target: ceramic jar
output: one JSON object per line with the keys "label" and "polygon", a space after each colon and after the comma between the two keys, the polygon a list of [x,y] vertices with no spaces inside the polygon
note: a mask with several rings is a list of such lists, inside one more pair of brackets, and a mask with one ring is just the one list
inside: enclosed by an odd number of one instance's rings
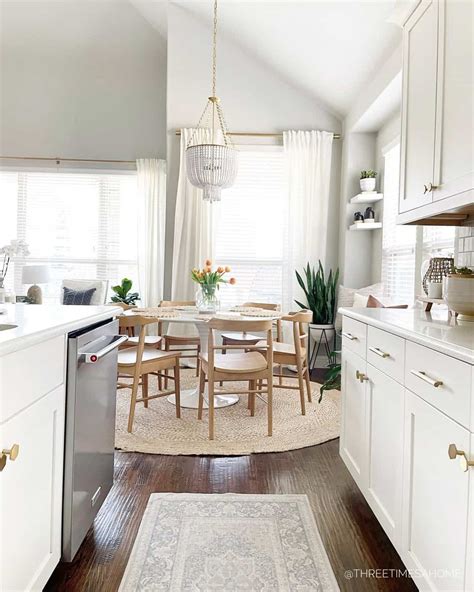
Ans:
{"label": "ceramic jar", "polygon": [[444,282],[444,299],[449,309],[458,313],[458,320],[465,320],[474,321],[474,274],[467,275],[455,274],[449,274]]}

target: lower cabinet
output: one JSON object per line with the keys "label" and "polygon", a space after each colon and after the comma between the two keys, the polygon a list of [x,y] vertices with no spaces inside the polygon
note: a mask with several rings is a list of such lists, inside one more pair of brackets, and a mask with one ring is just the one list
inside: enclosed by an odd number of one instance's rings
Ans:
{"label": "lower cabinet", "polygon": [[471,549],[468,555],[468,534],[471,541],[474,527],[474,515],[469,512],[469,481],[472,477],[472,469],[464,471],[458,459],[450,459],[447,448],[452,444],[472,458],[473,451],[470,446],[470,432],[416,395],[407,390],[405,401],[405,433],[403,499],[403,524],[402,557],[407,568],[414,570],[415,580],[420,590],[446,590],[453,591],[472,590],[472,580],[469,584],[466,578],[471,576],[473,558]]}
{"label": "lower cabinet", "polygon": [[360,356],[347,349],[343,349],[341,368],[341,384],[344,395],[342,403],[340,454],[354,479],[361,489],[365,487],[366,469],[365,431],[366,413],[366,385],[362,377],[366,375],[367,364]]}
{"label": "lower cabinet", "polygon": [[0,426],[0,448],[9,449],[14,443],[19,446],[18,456],[14,461],[8,460],[0,476],[1,527],[0,534],[1,561],[0,566],[0,590],[10,591],[42,590],[54,568],[59,561],[61,549],[61,520],[64,431],[64,407],[65,403],[64,384],[41,398]]}
{"label": "lower cabinet", "polygon": [[[421,592],[474,592],[474,434],[471,430],[474,401],[474,368],[470,364],[424,346],[388,334],[382,336],[369,326],[367,345],[356,350],[353,345],[343,341],[341,386],[342,404],[340,454],[347,467]],[[376,356],[369,357],[367,353],[375,350]],[[378,346],[370,345],[375,338]],[[365,330],[357,327],[361,336]]]}
{"label": "lower cabinet", "polygon": [[368,363],[366,387],[367,391],[366,412],[366,456],[367,460],[366,499],[392,542],[396,547],[401,538],[403,444],[404,404],[404,387]]}

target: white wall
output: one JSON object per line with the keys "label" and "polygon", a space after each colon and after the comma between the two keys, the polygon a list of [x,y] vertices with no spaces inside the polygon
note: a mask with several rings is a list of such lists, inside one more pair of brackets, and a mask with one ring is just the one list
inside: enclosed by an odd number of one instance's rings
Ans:
{"label": "white wall", "polygon": [[359,288],[370,284],[372,271],[371,266],[371,244],[373,231],[350,231],[349,227],[353,222],[353,216],[356,211],[364,211],[366,205],[353,205],[349,203],[350,199],[360,192],[359,178],[361,169],[375,169],[375,145],[376,135],[372,133],[356,133],[344,132],[344,142],[342,164],[341,197],[341,205],[339,223],[340,236],[339,251],[340,256],[341,282],[344,286],[352,288]]}
{"label": "white wall", "polygon": [[[376,168],[378,175],[379,190],[383,193],[384,187],[384,161],[383,150],[400,136],[401,122],[399,113],[397,113],[385,123],[385,125],[377,132],[375,149],[376,155]],[[373,231],[372,250],[372,279],[371,283],[377,283],[381,281],[382,247],[382,229]],[[383,214],[383,201],[374,204],[374,209],[379,220],[382,220]]]}
{"label": "white wall", "polygon": [[[218,43],[218,70],[217,91],[231,131],[278,132],[288,129],[316,129],[341,132],[341,122],[319,105],[314,98],[293,87],[271,70],[263,65],[234,42],[220,37]],[[168,78],[167,87],[168,163],[169,169],[168,184],[165,295],[170,289],[173,227],[177,180],[179,165],[179,139],[173,134],[176,128],[195,126],[210,94],[211,76],[211,32],[209,27],[187,12],[185,8],[170,4],[168,16]],[[340,158],[341,144],[334,140],[331,194],[331,199],[334,221],[330,229],[332,236],[331,251],[333,255],[332,266],[337,265]]]}
{"label": "white wall", "polygon": [[[360,192],[359,179],[361,170],[370,168],[378,171],[377,190],[381,187],[380,169],[381,165],[381,147],[387,143],[386,139],[398,126],[399,111],[401,96],[401,43],[387,59],[382,62],[377,70],[361,91],[351,110],[344,120],[344,140],[341,175],[339,255],[342,282],[346,287],[359,288],[379,281],[380,271],[382,236],[381,231],[349,231],[348,227],[352,223],[354,211],[365,209],[366,205],[354,206],[348,203],[352,197]],[[376,220],[380,222],[382,211],[377,205],[376,209]]]}
{"label": "white wall", "polygon": [[72,1],[0,2],[1,29],[0,44],[0,154],[20,156],[58,156],[76,158],[133,160],[139,157],[166,157],[166,43],[135,9],[126,2],[90,2]]}

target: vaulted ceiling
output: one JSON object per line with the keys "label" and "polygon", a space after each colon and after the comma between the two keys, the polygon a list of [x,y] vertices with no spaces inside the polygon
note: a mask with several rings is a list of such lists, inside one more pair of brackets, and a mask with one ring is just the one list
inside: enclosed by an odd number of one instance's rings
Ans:
{"label": "vaulted ceiling", "polygon": [[[391,54],[400,41],[402,29],[388,21],[398,0],[316,0],[298,1],[250,0],[246,1],[220,0],[219,7],[220,34],[228,36],[291,84],[314,97],[331,111],[341,117],[347,114],[362,88],[368,83],[380,64]],[[166,12],[168,2],[161,0],[130,0],[133,4],[161,35],[166,36]],[[213,2],[209,0],[179,0],[173,2],[194,15],[197,19],[211,23]]]}

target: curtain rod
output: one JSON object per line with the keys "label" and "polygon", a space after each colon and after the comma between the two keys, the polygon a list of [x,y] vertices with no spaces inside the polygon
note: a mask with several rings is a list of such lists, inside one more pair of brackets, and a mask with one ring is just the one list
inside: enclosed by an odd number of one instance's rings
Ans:
{"label": "curtain rod", "polygon": [[59,164],[62,162],[102,163],[121,164],[132,164],[136,165],[136,161],[124,160],[93,159],[75,158],[49,157],[41,157],[19,156],[0,156],[0,160],[20,160],[43,161],[53,161]]}
{"label": "curtain rod", "polygon": [[[283,132],[277,133],[271,133],[249,132],[228,132],[227,135],[232,136],[255,137],[272,137],[279,138],[283,137]],[[333,133],[333,139],[341,139],[341,134]],[[176,129],[175,133],[176,137],[181,135],[181,129]]]}

